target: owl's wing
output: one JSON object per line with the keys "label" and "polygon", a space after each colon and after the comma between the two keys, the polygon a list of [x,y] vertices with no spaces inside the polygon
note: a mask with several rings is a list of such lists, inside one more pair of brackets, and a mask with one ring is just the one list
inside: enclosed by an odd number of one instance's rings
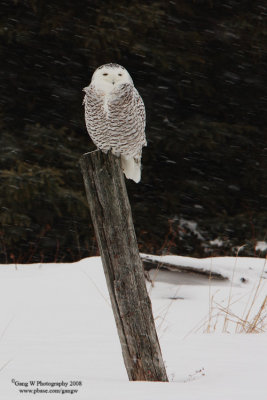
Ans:
{"label": "owl's wing", "polygon": [[84,88],[83,90],[85,94],[83,102],[85,109],[85,120],[88,133],[95,145],[99,148],[104,152],[107,152],[110,148],[110,137],[108,128],[107,123],[107,119],[105,114],[103,96],[99,95],[96,91],[94,85],[90,84],[89,86]]}
{"label": "owl's wing", "polygon": [[109,126],[111,137],[111,146],[114,151],[124,155],[126,157],[134,157],[141,158],[142,147],[146,146],[145,131],[145,109],[144,104],[138,92],[132,84],[120,84],[113,93],[108,104],[109,112]]}
{"label": "owl's wing", "polygon": [[136,88],[134,88],[134,96],[136,104],[139,117],[140,128],[139,126],[139,128],[141,133],[142,133],[141,137],[143,145],[143,146],[147,146],[147,143],[145,135],[146,117],[145,108],[144,103]]}

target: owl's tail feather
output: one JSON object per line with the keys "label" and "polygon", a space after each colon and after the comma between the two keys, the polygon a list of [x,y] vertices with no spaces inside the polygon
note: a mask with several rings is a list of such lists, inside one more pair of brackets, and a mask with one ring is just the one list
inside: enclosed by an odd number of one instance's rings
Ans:
{"label": "owl's tail feather", "polygon": [[121,157],[121,163],[122,169],[127,179],[131,179],[135,181],[137,184],[141,179],[141,161],[140,159],[130,158],[125,158],[122,154]]}

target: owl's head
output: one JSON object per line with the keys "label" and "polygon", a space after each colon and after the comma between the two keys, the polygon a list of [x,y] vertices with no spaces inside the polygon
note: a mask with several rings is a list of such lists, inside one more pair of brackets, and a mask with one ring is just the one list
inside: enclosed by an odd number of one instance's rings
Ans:
{"label": "owl's head", "polygon": [[118,64],[112,63],[106,64],[101,66],[95,70],[94,74],[93,74],[91,83],[93,83],[97,88],[106,91],[104,92],[109,92],[113,90],[117,85],[128,83],[133,84],[132,78],[126,69]]}

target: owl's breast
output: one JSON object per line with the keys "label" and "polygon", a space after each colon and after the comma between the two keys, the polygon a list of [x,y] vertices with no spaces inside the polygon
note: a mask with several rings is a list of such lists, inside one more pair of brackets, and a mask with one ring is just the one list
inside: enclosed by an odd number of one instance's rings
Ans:
{"label": "owl's breast", "polygon": [[133,105],[134,107],[133,100],[132,89],[130,85],[126,84],[122,84],[117,87],[115,87],[113,91],[109,94],[106,101],[106,105],[109,119],[122,119],[127,120],[127,116],[132,109],[133,111]]}

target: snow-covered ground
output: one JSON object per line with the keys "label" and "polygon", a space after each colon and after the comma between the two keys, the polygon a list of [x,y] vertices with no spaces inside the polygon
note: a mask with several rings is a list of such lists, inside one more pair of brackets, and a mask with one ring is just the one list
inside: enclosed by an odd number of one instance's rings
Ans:
{"label": "snow-covered ground", "polygon": [[[230,279],[223,281],[210,280],[206,277],[199,277],[195,274],[154,271],[150,273],[155,285],[147,284],[151,297],[156,325],[170,383],[129,382],[122,359],[120,345],[110,304],[100,258],[89,258],[73,264],[0,265],[0,400],[37,398],[42,399],[63,398],[68,399],[163,400],[204,400],[267,399],[267,332],[266,320],[267,306],[258,313],[267,293],[267,265],[264,259],[223,257],[203,260],[172,256],[171,262],[180,265],[199,265],[200,269],[209,267]],[[243,324],[246,330],[258,331],[258,334],[238,333],[243,329],[240,323],[243,319],[249,322]]]}

